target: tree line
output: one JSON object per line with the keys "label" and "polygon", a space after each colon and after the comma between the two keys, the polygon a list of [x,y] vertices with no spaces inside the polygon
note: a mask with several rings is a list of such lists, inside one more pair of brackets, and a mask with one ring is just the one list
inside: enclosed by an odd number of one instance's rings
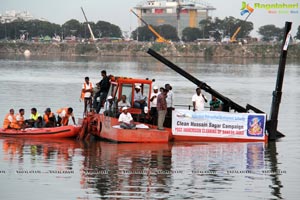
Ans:
{"label": "tree line", "polygon": [[[179,38],[176,28],[167,24],[153,27],[160,35],[169,40],[173,41],[177,41],[181,40],[187,42],[191,42],[200,39],[205,39],[212,38],[216,41],[220,41],[225,37],[229,37],[234,34],[238,27],[242,27],[241,28],[237,35],[237,38],[248,38],[253,28],[253,23],[245,21],[232,17],[226,17],[223,19],[216,18],[208,18],[199,22],[199,28],[185,28],[182,32],[182,38]],[[45,21],[35,20],[26,21],[22,20],[16,20],[10,23],[0,24],[0,39],[19,39],[21,34],[26,34],[28,38],[45,36],[47,35],[51,37],[57,35],[63,38],[71,36],[82,38],[90,38],[91,36],[86,22],[82,23],[74,19],[72,19],[61,25]],[[119,26],[103,21],[98,21],[97,23],[89,22],[90,25],[96,38],[110,37],[123,38],[122,32]],[[263,41],[278,41],[282,39],[284,29],[271,24],[259,27],[258,33]],[[131,34],[132,39],[140,41],[155,41],[156,37],[148,28],[146,25],[135,29]],[[300,25],[298,29],[295,39],[300,39]]]}
{"label": "tree line", "polygon": [[[72,19],[61,25],[45,21],[35,20],[26,21],[22,20],[16,20],[10,23],[0,24],[0,39],[19,39],[21,35],[25,34],[28,38],[37,37],[43,37],[48,36],[52,37],[58,35],[64,38],[67,37],[73,36],[81,38],[90,38],[91,36],[86,22],[82,23],[74,19]],[[97,23],[89,22],[90,25],[96,38],[99,37],[115,37],[122,38],[122,33],[121,29],[117,26],[108,22],[102,21],[98,21]]]}

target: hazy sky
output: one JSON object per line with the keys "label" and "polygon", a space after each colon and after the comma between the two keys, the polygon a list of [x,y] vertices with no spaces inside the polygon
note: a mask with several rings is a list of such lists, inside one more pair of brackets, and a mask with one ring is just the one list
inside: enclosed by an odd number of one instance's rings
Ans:
{"label": "hazy sky", "polygon": [[[29,11],[35,18],[44,18],[51,22],[62,24],[70,19],[76,19],[82,22],[85,21],[80,7],[82,6],[86,13],[88,20],[96,22],[100,20],[109,22],[118,25],[124,31],[131,31],[135,29],[137,25],[137,19],[130,11],[136,4],[142,2],[142,0],[26,0],[22,1],[18,0],[0,0],[0,13],[3,13],[8,10]],[[298,3],[299,5],[298,9],[292,9],[299,13],[293,14],[270,14],[266,9],[255,9],[253,14],[247,20],[253,22],[255,30],[251,31],[251,35],[256,36],[258,27],[268,24],[273,24],[279,27],[284,27],[285,21],[289,21],[293,22],[292,28],[294,36],[300,23],[300,0],[245,0],[253,7],[255,3],[284,3],[289,4],[294,3]],[[243,0],[204,0],[217,9],[208,14],[213,17],[218,17],[222,19],[227,16],[232,16],[236,18],[244,19],[246,17],[240,15],[240,8]]]}

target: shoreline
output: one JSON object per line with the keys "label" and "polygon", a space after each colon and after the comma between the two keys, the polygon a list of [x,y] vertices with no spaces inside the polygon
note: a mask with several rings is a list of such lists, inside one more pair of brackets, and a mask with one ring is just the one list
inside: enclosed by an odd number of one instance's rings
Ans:
{"label": "shoreline", "polygon": [[[105,56],[134,57],[144,57],[149,56],[147,53],[148,48],[151,48],[164,56],[171,57],[209,58],[280,58],[280,53],[281,43],[271,44],[259,43],[245,44],[243,45],[235,43],[231,44],[215,43],[184,43],[186,44],[176,43],[172,44],[143,42],[119,42],[87,43],[40,43],[18,42],[0,42],[0,54],[8,55],[7,54],[23,55],[26,49],[30,51],[30,55],[37,56],[41,55],[78,56],[90,56],[94,57]],[[290,44],[289,47],[288,58],[299,58],[300,52],[300,44]]]}

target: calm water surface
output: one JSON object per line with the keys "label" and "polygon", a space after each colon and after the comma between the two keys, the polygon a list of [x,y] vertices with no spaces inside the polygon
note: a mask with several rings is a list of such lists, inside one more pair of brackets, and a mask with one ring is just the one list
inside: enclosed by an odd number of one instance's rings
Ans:
{"label": "calm water surface", "polygon": [[[287,136],[276,143],[195,143],[179,142],[167,144],[117,144],[99,141],[81,142],[70,140],[44,140],[0,138],[0,199],[195,199],[299,199],[300,136],[298,132],[299,128],[300,94],[300,61],[289,61],[286,67],[283,94],[279,117],[279,130]],[[62,58],[34,57],[29,58],[0,56],[0,82],[1,86],[0,99],[0,122],[10,108],[25,108],[25,116],[29,117],[30,107],[36,107],[41,114],[47,106],[54,110],[66,106],[73,106],[77,118],[82,117],[83,106],[79,99],[81,87],[86,75],[94,84],[100,80],[100,71],[105,68],[109,74],[155,79],[158,86],[170,83],[173,87],[176,105],[191,105],[191,98],[195,90],[195,86],[152,58],[119,58],[115,57],[91,58]],[[207,61],[199,59],[184,59],[174,58],[172,61],[223,94],[244,106],[248,103],[269,113],[273,90],[275,86],[278,60],[223,60]]]}

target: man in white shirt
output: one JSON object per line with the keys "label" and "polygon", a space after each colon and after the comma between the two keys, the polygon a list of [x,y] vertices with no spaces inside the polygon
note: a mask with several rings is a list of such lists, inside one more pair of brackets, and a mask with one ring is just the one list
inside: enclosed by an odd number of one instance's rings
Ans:
{"label": "man in white shirt", "polygon": [[89,81],[89,77],[85,77],[85,81],[82,87],[81,95],[81,99],[84,100],[84,115],[88,114],[87,113],[87,107],[89,104],[90,111],[92,108],[92,100],[93,88],[93,84]]}
{"label": "man in white shirt", "polygon": [[167,111],[166,118],[164,123],[165,127],[171,127],[172,123],[172,112],[174,109],[174,94],[172,90],[172,88],[170,84],[165,84],[165,88],[167,91],[167,95],[166,99],[167,105]]}
{"label": "man in white shirt", "polygon": [[205,96],[201,93],[201,89],[199,88],[196,89],[196,95],[195,93],[192,97],[193,109],[193,111],[204,111],[204,105],[206,101],[207,103],[207,100]]}
{"label": "man in white shirt", "polygon": [[106,102],[104,104],[104,115],[107,116],[113,117],[116,112],[116,107],[112,96],[108,96]]}
{"label": "man in white shirt", "polygon": [[136,129],[136,125],[134,123],[133,119],[131,115],[128,111],[128,108],[127,107],[123,107],[122,110],[122,112],[119,117],[118,122],[120,123],[120,127],[126,129]]}
{"label": "man in white shirt", "polygon": [[127,99],[126,95],[122,95],[120,101],[118,103],[118,108],[122,108],[126,106],[127,107],[131,107],[130,103],[125,99]]}
{"label": "man in white shirt", "polygon": [[138,85],[135,86],[134,99],[134,106],[135,108],[139,108],[143,111],[141,112],[144,112],[144,107],[147,106],[147,101],[146,103],[147,97],[143,96],[141,91],[141,87]]}
{"label": "man in white shirt", "polygon": [[159,94],[158,89],[158,87],[157,86],[153,86],[153,92],[151,93],[150,100],[150,114],[152,119],[150,120],[152,120],[152,124],[156,125],[157,123],[158,112],[157,111],[157,98]]}

